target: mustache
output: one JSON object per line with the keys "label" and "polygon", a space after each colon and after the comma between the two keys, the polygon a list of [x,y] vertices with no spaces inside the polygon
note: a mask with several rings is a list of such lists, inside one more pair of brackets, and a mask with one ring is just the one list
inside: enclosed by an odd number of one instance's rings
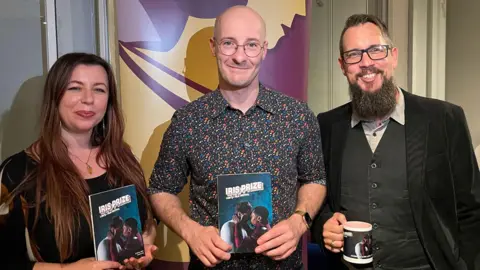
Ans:
{"label": "mustache", "polygon": [[358,78],[368,74],[374,73],[378,73],[383,76],[384,75],[384,71],[373,66],[368,66],[370,67],[362,67],[360,72],[358,73],[357,73],[356,77]]}

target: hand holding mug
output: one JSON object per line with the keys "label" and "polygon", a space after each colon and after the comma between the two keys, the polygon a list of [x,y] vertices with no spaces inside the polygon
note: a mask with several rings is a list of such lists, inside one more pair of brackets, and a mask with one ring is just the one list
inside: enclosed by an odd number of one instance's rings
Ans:
{"label": "hand holding mug", "polygon": [[344,231],[343,224],[347,223],[346,216],[341,213],[337,212],[323,225],[323,234],[324,244],[327,249],[335,253],[339,253],[343,250],[344,240]]}

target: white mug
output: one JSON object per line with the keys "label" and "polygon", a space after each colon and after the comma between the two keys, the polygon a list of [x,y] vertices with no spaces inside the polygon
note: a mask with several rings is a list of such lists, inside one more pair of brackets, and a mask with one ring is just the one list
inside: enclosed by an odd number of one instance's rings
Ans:
{"label": "white mug", "polygon": [[360,264],[365,264],[373,262],[372,243],[372,225],[369,223],[358,221],[350,221],[343,224],[344,232],[344,239],[343,256],[344,260],[351,263]]}

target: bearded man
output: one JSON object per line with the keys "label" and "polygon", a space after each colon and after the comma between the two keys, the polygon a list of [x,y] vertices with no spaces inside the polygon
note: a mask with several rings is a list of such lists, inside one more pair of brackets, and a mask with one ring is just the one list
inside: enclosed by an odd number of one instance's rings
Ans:
{"label": "bearded man", "polygon": [[[479,170],[474,153],[465,116],[461,107],[443,101],[416,96],[407,92],[395,84],[393,74],[397,64],[398,50],[394,47],[384,23],[374,15],[356,14],[348,18],[341,35],[339,64],[349,83],[351,102],[327,112],[318,115],[327,179],[327,198],[312,228],[313,237],[324,248],[330,263],[330,269],[480,269],[480,193]],[[344,261],[341,255],[343,244],[343,225],[347,220],[364,221],[372,224],[373,263],[367,265],[351,264]]]}

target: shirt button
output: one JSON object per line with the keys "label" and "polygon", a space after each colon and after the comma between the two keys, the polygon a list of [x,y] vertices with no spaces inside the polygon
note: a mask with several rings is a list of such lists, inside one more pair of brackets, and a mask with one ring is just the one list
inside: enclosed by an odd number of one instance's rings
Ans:
{"label": "shirt button", "polygon": [[372,163],[371,166],[371,168],[375,169],[376,167],[377,169],[377,164],[376,163]]}
{"label": "shirt button", "polygon": [[375,138],[377,134],[376,133],[375,131],[373,134],[373,135]]}
{"label": "shirt button", "polygon": [[378,205],[376,203],[372,203],[372,208],[375,209],[376,209]]}
{"label": "shirt button", "polygon": [[378,224],[377,223],[373,223],[373,229],[377,229],[378,228]]}
{"label": "shirt button", "polygon": [[372,183],[371,187],[374,189],[378,187],[377,183]]}

